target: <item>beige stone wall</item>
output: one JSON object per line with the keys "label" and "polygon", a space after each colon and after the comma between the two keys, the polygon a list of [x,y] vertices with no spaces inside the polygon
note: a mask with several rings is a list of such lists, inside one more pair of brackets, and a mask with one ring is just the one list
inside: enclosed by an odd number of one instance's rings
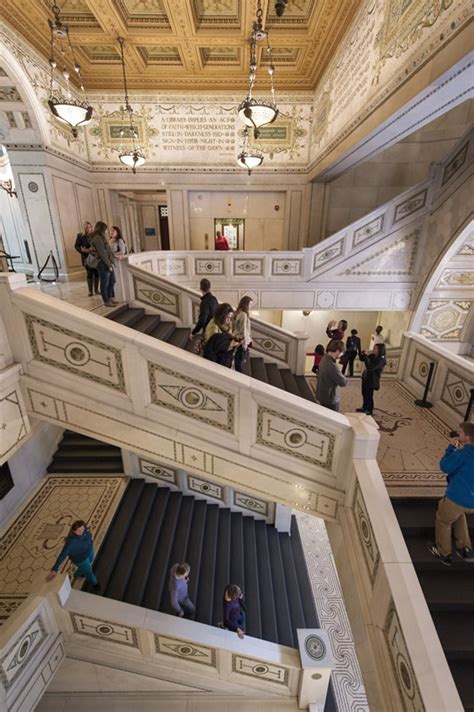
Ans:
{"label": "beige stone wall", "polygon": [[371,159],[361,163],[324,186],[324,205],[322,213],[321,239],[334,233],[397,196],[404,191],[429,177],[430,166],[434,162],[443,161],[474,120],[474,100],[463,103],[443,116],[378,154]]}

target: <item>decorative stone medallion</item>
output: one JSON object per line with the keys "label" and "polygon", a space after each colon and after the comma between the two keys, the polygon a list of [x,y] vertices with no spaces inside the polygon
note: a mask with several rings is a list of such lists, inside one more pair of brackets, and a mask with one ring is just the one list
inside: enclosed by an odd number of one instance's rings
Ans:
{"label": "decorative stone medallion", "polygon": [[155,648],[157,653],[187,660],[191,662],[216,668],[217,662],[216,649],[206,646],[179,639],[158,634],[154,634]]}
{"label": "decorative stone medallion", "polygon": [[310,658],[317,661],[321,660],[325,657],[326,653],[326,647],[323,639],[318,636],[314,635],[310,635],[305,639],[304,644],[307,653]]}

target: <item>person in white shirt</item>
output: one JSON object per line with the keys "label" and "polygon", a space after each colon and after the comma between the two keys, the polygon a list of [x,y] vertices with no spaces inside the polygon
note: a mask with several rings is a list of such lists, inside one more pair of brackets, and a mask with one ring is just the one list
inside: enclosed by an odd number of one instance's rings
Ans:
{"label": "person in white shirt", "polygon": [[233,319],[233,332],[236,337],[240,337],[241,341],[235,352],[234,365],[236,371],[242,372],[244,365],[248,359],[249,351],[249,346],[251,343],[251,326],[249,314],[252,303],[252,299],[248,295],[241,298]]}
{"label": "person in white shirt", "polygon": [[373,351],[376,344],[384,345],[383,351],[385,352],[385,339],[383,335],[382,337],[383,326],[380,325],[376,327],[375,332],[371,336],[369,351]]}

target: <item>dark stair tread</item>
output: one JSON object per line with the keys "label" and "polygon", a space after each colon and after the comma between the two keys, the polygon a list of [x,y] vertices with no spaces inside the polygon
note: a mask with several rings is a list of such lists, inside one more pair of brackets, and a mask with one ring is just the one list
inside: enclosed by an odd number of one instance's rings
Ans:
{"label": "dark stair tread", "polygon": [[174,322],[166,321],[161,321],[157,328],[152,331],[150,335],[160,340],[164,341],[168,341],[168,340],[175,329],[176,328]]}
{"label": "dark stair tread", "polygon": [[178,327],[179,328],[175,328],[171,335],[167,340],[168,343],[177,347],[183,349],[188,345],[189,339],[190,329]]}
{"label": "dark stair tread", "polygon": [[283,381],[284,385],[286,391],[295,395],[300,396],[300,392],[294,377],[289,369],[280,369],[280,374]]}
{"label": "dark stair tread", "polygon": [[[271,570],[266,525],[265,521],[259,520],[255,522],[255,530],[257,554],[258,586],[259,591],[262,633],[262,637],[266,640],[277,643],[278,641],[278,631],[276,618],[275,603],[273,597],[273,586]],[[252,601],[249,601],[249,605],[252,605]]]}
{"label": "dark stair tread", "polygon": [[107,588],[108,583],[111,576],[119,553],[125,538],[145,483],[144,479],[132,479],[129,483],[107,533],[96,559],[94,567],[95,572],[103,591]]}
{"label": "dark stair tread", "polygon": [[[395,498],[391,500],[400,527],[403,531],[422,534],[425,531],[434,533],[435,517],[439,498],[403,498],[397,499]],[[474,528],[474,514],[467,517],[470,528]]]}
{"label": "dark stair tread", "polygon": [[129,580],[135,559],[140,552],[142,538],[150,512],[152,508],[157,491],[156,485],[147,483],[144,486],[126,536],[107,586],[103,592],[104,596],[117,600],[122,600]]}
{"label": "dark stair tread", "polygon": [[200,568],[203,544],[207,504],[206,500],[195,500],[192,520],[189,533],[187,551],[185,557],[191,568],[191,572],[188,587],[189,598],[195,603],[196,599],[196,594],[198,589]]}
{"label": "dark stair tread", "polygon": [[243,525],[243,516],[241,512],[231,512],[231,555],[230,564],[229,583],[237,583],[245,593],[244,554]]}
{"label": "dark stair tread", "polygon": [[456,568],[456,569],[443,566],[444,571],[418,571],[418,577],[430,609],[439,610],[446,610],[451,606],[454,608],[463,608],[470,611],[474,610],[474,565],[470,565],[466,564],[462,569]]}
{"label": "dark stair tread", "polygon": [[451,671],[463,705],[466,710],[471,711],[474,709],[474,684],[473,665],[472,660],[448,660]]}
{"label": "dark stair tread", "polygon": [[[63,446],[79,448],[84,448],[92,446],[97,447],[101,446],[106,447],[116,447],[107,443],[79,433],[73,433],[69,431],[65,431],[63,437],[58,446]],[[117,448],[118,451],[120,448]]]}
{"label": "dark stair tread", "polygon": [[297,636],[296,632],[298,628],[305,628],[306,626],[296,570],[291,544],[290,538],[288,534],[284,532],[279,532],[279,541],[282,560],[286,578],[288,602],[295,644],[297,643]]}
{"label": "dark stair tread", "polygon": [[134,330],[138,331],[145,334],[149,334],[157,328],[161,321],[161,317],[158,315],[145,315],[138,321],[133,325]]}
{"label": "dark stair tread", "polygon": [[128,311],[129,307],[127,303],[124,303],[114,309],[106,314],[106,318],[110,319],[111,320],[116,320],[118,316],[127,311]]}
{"label": "dark stair tread", "polygon": [[263,358],[253,357],[250,360],[250,368],[251,376],[265,383],[269,382],[268,381],[265,366]]}
{"label": "dark stair tread", "polygon": [[169,560],[170,555],[181,504],[182,496],[182,492],[172,492],[169,496],[168,505],[163,519],[159,537],[154,554],[141,605],[152,610],[158,610],[162,597],[163,591],[168,584]]}
{"label": "dark stair tread", "polygon": [[214,588],[214,574],[216,554],[218,523],[219,511],[218,505],[211,504],[207,506],[206,518],[199,576],[200,584],[196,604],[196,620],[202,623],[211,624],[212,619]]}
{"label": "dark stair tread", "polygon": [[302,545],[296,518],[293,514],[291,522],[291,544],[302,604],[306,628],[319,628],[320,626],[315,606],[313,593],[307,569],[306,562]]}
{"label": "dark stair tread", "polygon": [[244,563],[244,577],[245,583],[244,596],[248,604],[247,607],[246,622],[248,635],[255,637],[262,638],[262,632],[260,610],[260,603],[258,583],[258,566],[255,531],[255,521],[253,517],[246,515],[243,519],[243,535],[245,556]]}
{"label": "dark stair tread", "polygon": [[443,648],[446,654],[452,657],[471,657],[474,661],[474,612],[450,610],[452,611],[440,611],[432,613],[434,623]]}
{"label": "dark stair tread", "polygon": [[230,581],[231,537],[231,513],[230,509],[220,507],[219,511],[217,537],[216,556],[214,575],[214,590],[212,616],[212,624],[216,625],[223,620],[223,605],[222,603],[224,590],[227,584],[231,583],[235,583],[239,585],[238,581]]}
{"label": "dark stair tread", "polygon": [[134,327],[135,324],[140,321],[145,314],[145,310],[142,308],[129,308],[116,315],[112,315],[112,320],[118,323],[128,327]]}
{"label": "dark stair tread", "polygon": [[[427,547],[428,537],[410,535],[405,537],[405,541],[413,563],[417,572],[426,570],[446,572],[447,567],[431,554]],[[460,559],[457,555],[453,554],[453,563],[450,571],[461,569],[465,570],[468,564]],[[474,564],[473,566],[473,575],[474,573]]]}
{"label": "dark stair tread", "polygon": [[170,491],[167,487],[159,487],[155,497],[151,511],[146,524],[140,547],[140,555],[135,559],[123,600],[134,605],[140,605],[143,597],[146,584],[150,570],[161,528],[162,521],[166,510]]}
{"label": "dark stair tread", "polygon": [[[173,541],[169,557],[167,571],[169,571],[174,564],[184,562],[186,553],[195,499],[191,496],[183,496],[179,513],[179,517],[176,526],[174,534]],[[161,601],[160,610],[169,613],[175,613],[171,606],[168,586],[164,586]]]}
{"label": "dark stair tread", "polygon": [[267,378],[268,383],[285,391],[285,387],[282,378],[280,374],[280,370],[276,364],[272,363],[265,363],[265,367]]}
{"label": "dark stair tread", "polygon": [[291,647],[295,647],[295,642],[292,628],[284,570],[277,530],[272,525],[266,525],[272,581],[272,591],[275,608],[279,644]]}
{"label": "dark stair tread", "polygon": [[105,445],[100,447],[93,444],[87,447],[83,447],[72,445],[64,445],[62,444],[54,454],[53,459],[76,458],[81,460],[88,459],[108,457],[121,457],[121,453],[119,448],[112,446]]}
{"label": "dark stair tread", "polygon": [[306,399],[312,402],[315,402],[315,396],[304,375],[295,375],[294,378],[298,387],[301,396]]}
{"label": "dark stair tread", "polygon": [[114,458],[109,460],[95,458],[92,462],[78,462],[77,458],[71,461],[65,460],[53,461],[48,467],[48,473],[106,473],[123,474],[124,469],[123,464],[121,459]]}

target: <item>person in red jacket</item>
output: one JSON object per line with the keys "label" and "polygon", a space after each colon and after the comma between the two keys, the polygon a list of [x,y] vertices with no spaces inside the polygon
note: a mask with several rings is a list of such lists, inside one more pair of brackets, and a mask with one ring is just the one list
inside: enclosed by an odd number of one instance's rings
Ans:
{"label": "person in red jacket", "polygon": [[215,249],[219,251],[228,251],[230,250],[230,246],[228,241],[226,237],[219,231],[217,231],[215,241]]}

